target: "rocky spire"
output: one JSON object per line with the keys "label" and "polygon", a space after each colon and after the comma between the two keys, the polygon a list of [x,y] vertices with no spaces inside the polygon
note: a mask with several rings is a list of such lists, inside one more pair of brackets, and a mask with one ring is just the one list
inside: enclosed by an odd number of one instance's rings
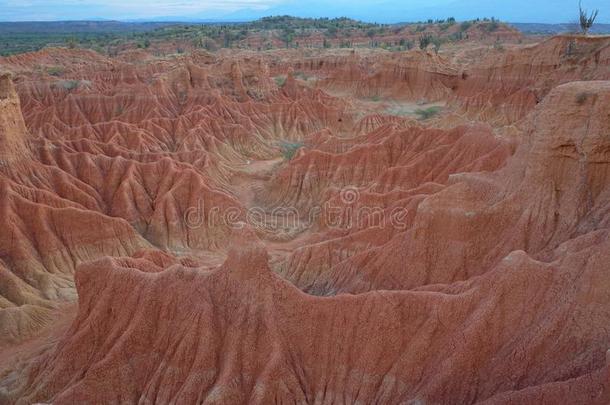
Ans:
{"label": "rocky spire", "polygon": [[0,166],[5,166],[28,155],[27,140],[27,129],[25,125],[21,111],[19,98],[14,87],[10,73],[0,73]]}

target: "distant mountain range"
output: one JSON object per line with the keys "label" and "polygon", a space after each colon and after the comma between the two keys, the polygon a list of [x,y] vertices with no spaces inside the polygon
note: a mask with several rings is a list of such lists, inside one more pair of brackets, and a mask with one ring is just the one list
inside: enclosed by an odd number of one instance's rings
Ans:
{"label": "distant mountain range", "polygon": [[[534,23],[509,23],[513,26],[525,34],[539,34],[550,35],[562,33],[577,32],[579,31],[579,27],[577,23],[556,24]],[[604,34],[610,34],[610,24],[596,24],[591,28],[590,33],[595,35]]]}
{"label": "distant mountain range", "polygon": [[115,33],[138,32],[144,32],[172,24],[165,22],[128,22],[105,20],[91,20],[89,21],[47,21],[19,22],[0,22],[0,33],[23,34],[35,33],[39,34],[43,33],[54,34],[79,33]]}

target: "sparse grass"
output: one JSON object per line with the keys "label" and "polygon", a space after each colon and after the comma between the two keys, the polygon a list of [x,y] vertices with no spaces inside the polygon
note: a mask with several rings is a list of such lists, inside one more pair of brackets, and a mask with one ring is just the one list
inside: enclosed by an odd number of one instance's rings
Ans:
{"label": "sparse grass", "polygon": [[278,76],[273,78],[276,84],[278,87],[282,87],[284,86],[286,81],[286,77],[284,76]]}
{"label": "sparse grass", "polygon": [[77,80],[71,79],[69,80],[60,80],[53,83],[52,84],[53,87],[60,88],[70,91],[74,90],[80,87],[85,88],[86,88],[90,87],[92,83],[88,80]]}
{"label": "sparse grass", "polygon": [[407,107],[396,105],[397,106],[393,106],[386,109],[386,112],[391,115],[398,116],[406,116],[412,114],[412,110],[411,110]]}
{"label": "sparse grass", "polygon": [[46,69],[46,70],[49,75],[56,76],[61,76],[64,72],[64,68],[60,66],[51,66]]}
{"label": "sparse grass", "polygon": [[381,99],[379,95],[375,95],[371,97],[371,101],[374,102],[379,102]]}
{"label": "sparse grass", "polygon": [[54,82],[54,86],[63,88],[64,89],[70,91],[74,90],[78,88],[80,83],[78,80],[62,80],[55,83]]}
{"label": "sparse grass", "polygon": [[304,72],[300,71],[298,71],[294,73],[294,75],[295,77],[300,79],[304,81],[306,81],[309,79],[309,75]]}
{"label": "sparse grass", "polygon": [[493,48],[496,50],[501,52],[505,51],[505,49],[502,43],[498,40],[494,43]]}
{"label": "sparse grass", "polygon": [[304,142],[294,141],[282,141],[280,144],[280,150],[284,159],[284,160],[288,161],[292,160],[298,149],[304,146]]}
{"label": "sparse grass", "polygon": [[589,96],[589,93],[585,92],[582,92],[578,94],[576,98],[576,102],[578,105],[582,105],[585,103]]}
{"label": "sparse grass", "polygon": [[415,110],[415,114],[418,115],[419,119],[422,120],[426,120],[431,118],[441,112],[442,108],[438,106],[434,106],[423,109],[419,109]]}

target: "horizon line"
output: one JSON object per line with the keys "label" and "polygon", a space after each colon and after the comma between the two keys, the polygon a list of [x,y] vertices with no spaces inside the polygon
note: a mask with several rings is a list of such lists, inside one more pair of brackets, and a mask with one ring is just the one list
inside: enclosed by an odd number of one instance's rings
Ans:
{"label": "horizon line", "polygon": [[[142,19],[138,18],[130,19],[112,19],[95,17],[91,17],[87,19],[66,19],[38,20],[0,20],[0,24],[5,23],[56,23],[63,22],[67,23],[90,22],[112,22],[132,24],[160,23],[158,24],[187,23],[198,24],[215,22],[222,23],[245,23],[258,21],[264,18],[273,17],[291,17],[295,18],[316,20],[321,19],[329,19],[329,20],[346,18],[351,20],[370,24],[387,25],[408,24],[427,23],[427,20],[387,22],[382,23],[374,21],[370,21],[347,17],[301,17],[293,15],[283,14],[275,14],[258,18],[248,19],[225,19],[221,18],[197,19],[181,19],[179,16],[176,20],[164,19],[169,17],[153,17],[150,19]],[[578,25],[578,21],[544,22],[532,22],[510,21],[497,18],[496,20],[502,23],[513,24],[533,24],[554,25],[567,24]],[[469,19],[456,19],[457,22],[472,21],[479,19],[490,18],[493,17],[478,17]],[[596,25],[603,24],[610,24],[610,20],[597,22]],[[437,21],[440,19],[433,19],[432,20]]]}

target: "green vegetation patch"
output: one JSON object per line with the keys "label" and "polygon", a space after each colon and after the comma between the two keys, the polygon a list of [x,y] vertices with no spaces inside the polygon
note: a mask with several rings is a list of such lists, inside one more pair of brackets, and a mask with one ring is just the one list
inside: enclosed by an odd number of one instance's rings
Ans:
{"label": "green vegetation patch", "polygon": [[437,106],[433,106],[428,108],[415,110],[415,114],[418,115],[419,119],[424,120],[430,119],[438,114],[442,111],[442,107]]}
{"label": "green vegetation patch", "polygon": [[53,83],[52,86],[56,87],[57,88],[61,88],[68,91],[72,91],[75,90],[80,87],[87,87],[91,85],[91,82],[87,80],[75,80],[69,79],[71,80],[60,80]]}
{"label": "green vegetation patch", "polygon": [[283,157],[286,161],[290,161],[295,155],[299,148],[303,147],[305,143],[298,141],[282,141],[279,146]]}
{"label": "green vegetation patch", "polygon": [[61,76],[64,72],[64,68],[60,66],[49,66],[51,67],[47,67],[46,71],[49,75],[56,76]]}
{"label": "green vegetation patch", "polygon": [[[457,32],[464,32],[474,25],[480,29],[490,33],[498,29],[501,23],[494,18],[478,19],[459,23],[452,17],[445,19],[405,24],[389,25],[362,22],[348,18],[302,18],[287,16],[272,16],[249,22],[221,23],[185,23],[165,22],[135,23],[104,21],[20,22],[0,22],[0,56],[39,50],[51,46],[91,49],[114,57],[127,44],[139,49],[151,49],[153,54],[160,56],[166,51],[157,49],[159,43],[176,42],[176,53],[186,52],[192,48],[213,51],[223,48],[244,47],[254,46],[246,41],[253,36],[263,36],[263,43],[258,46],[258,50],[265,50],[274,48],[272,39],[280,40],[286,48],[300,48],[299,39],[320,33],[324,35],[322,46],[326,48],[337,47],[348,48],[355,45],[352,39],[365,35],[370,38],[371,47],[382,46],[387,49],[394,50],[410,49],[414,44],[404,40],[404,44],[398,44],[395,39],[382,45],[377,39],[389,33],[400,35],[404,27],[412,27],[410,31],[424,35],[428,33],[428,28],[435,26],[445,35],[451,35]],[[424,37],[424,42],[420,42],[420,46],[434,45],[431,38]],[[463,39],[456,35],[453,40]],[[449,30],[452,26],[458,24],[455,29]]]}
{"label": "green vegetation patch", "polygon": [[276,84],[278,87],[282,87],[285,85],[286,81],[286,77],[284,76],[278,76],[273,78]]}

